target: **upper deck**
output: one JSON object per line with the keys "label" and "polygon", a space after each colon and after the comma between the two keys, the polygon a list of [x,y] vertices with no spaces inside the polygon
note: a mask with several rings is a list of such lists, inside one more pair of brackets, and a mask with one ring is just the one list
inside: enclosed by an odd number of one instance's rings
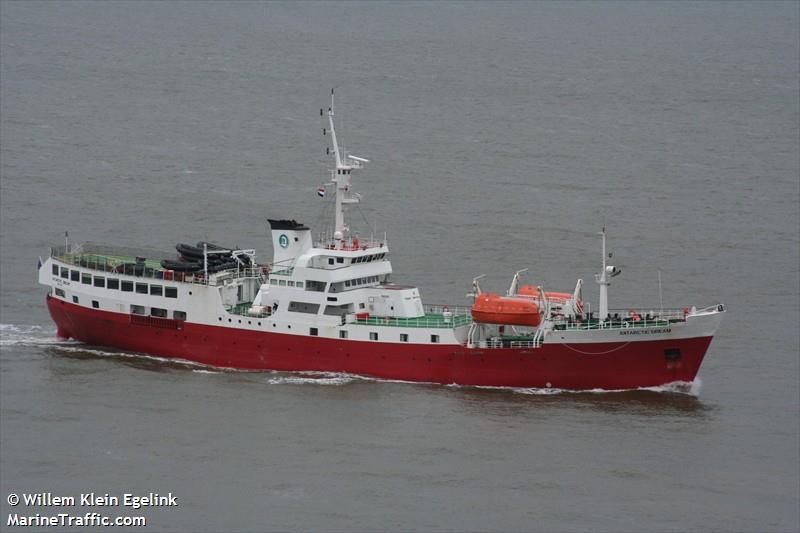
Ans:
{"label": "upper deck", "polygon": [[[137,249],[107,246],[91,243],[84,243],[67,247],[63,246],[51,248],[50,255],[53,259],[61,263],[100,272],[184,283],[216,286],[237,278],[256,278],[263,280],[268,272],[267,268],[260,266],[231,268],[210,274],[206,277],[204,272],[179,272],[161,267],[161,259],[170,257],[170,253],[148,249]],[[67,272],[60,272],[61,277],[67,277]]]}

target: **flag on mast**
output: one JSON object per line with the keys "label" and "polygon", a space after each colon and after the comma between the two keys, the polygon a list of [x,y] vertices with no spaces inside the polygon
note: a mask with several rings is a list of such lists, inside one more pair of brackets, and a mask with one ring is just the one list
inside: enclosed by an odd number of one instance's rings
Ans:
{"label": "flag on mast", "polygon": [[317,194],[321,197],[325,197],[326,193],[326,190],[324,186],[320,186],[317,190]]}

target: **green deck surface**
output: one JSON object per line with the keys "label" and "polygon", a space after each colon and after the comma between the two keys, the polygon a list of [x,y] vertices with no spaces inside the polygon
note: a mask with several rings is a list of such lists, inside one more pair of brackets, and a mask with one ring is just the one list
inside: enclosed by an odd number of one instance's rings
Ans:
{"label": "green deck surface", "polygon": [[[87,262],[90,268],[95,268],[99,270],[105,270],[112,269],[119,265],[129,263],[136,263],[136,257],[128,256],[93,253],[87,253],[85,254],[71,254],[57,257],[58,260],[71,264],[78,265],[82,262]],[[147,258],[145,261],[145,267],[155,270],[162,269],[159,259],[153,259]]]}

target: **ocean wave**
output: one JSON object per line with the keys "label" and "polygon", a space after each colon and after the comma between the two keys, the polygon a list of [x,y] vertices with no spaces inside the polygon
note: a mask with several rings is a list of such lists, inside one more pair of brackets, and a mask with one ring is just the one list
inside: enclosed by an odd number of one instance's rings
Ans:
{"label": "ocean wave", "polygon": [[46,328],[40,325],[28,325],[0,324],[0,347],[19,346],[45,346],[77,344],[78,341],[62,339],[57,337],[55,328]]}

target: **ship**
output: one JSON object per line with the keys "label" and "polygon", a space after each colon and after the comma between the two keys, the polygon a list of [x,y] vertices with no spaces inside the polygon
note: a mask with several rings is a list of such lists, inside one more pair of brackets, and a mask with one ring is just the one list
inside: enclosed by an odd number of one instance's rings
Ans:
{"label": "ship", "polygon": [[259,263],[254,249],[240,249],[212,243],[178,244],[174,256],[114,246],[70,242],[51,248],[48,258],[39,261],[38,281],[49,289],[45,301],[59,338],[218,368],[251,371],[342,373],[379,379],[473,386],[585,390],[627,390],[677,384],[692,385],[726,309],[721,303],[703,307],[628,309],[608,309],[608,286],[621,270],[607,262],[605,227],[598,232],[602,261],[595,279],[599,286],[599,304],[593,312],[582,296],[582,279],[569,291],[550,291],[541,286],[523,283],[525,269],[513,274],[508,290],[500,294],[481,290],[482,275],[466,281],[472,305],[424,305],[418,287],[394,283],[387,237],[361,237],[347,224],[346,207],[360,202],[361,196],[353,190],[352,176],[371,161],[344,151],[336,140],[333,91],[323,132],[330,140],[330,181],[318,189],[319,196],[333,195],[333,226],[313,235],[311,228],[291,218],[268,219],[273,249],[272,261]]}

